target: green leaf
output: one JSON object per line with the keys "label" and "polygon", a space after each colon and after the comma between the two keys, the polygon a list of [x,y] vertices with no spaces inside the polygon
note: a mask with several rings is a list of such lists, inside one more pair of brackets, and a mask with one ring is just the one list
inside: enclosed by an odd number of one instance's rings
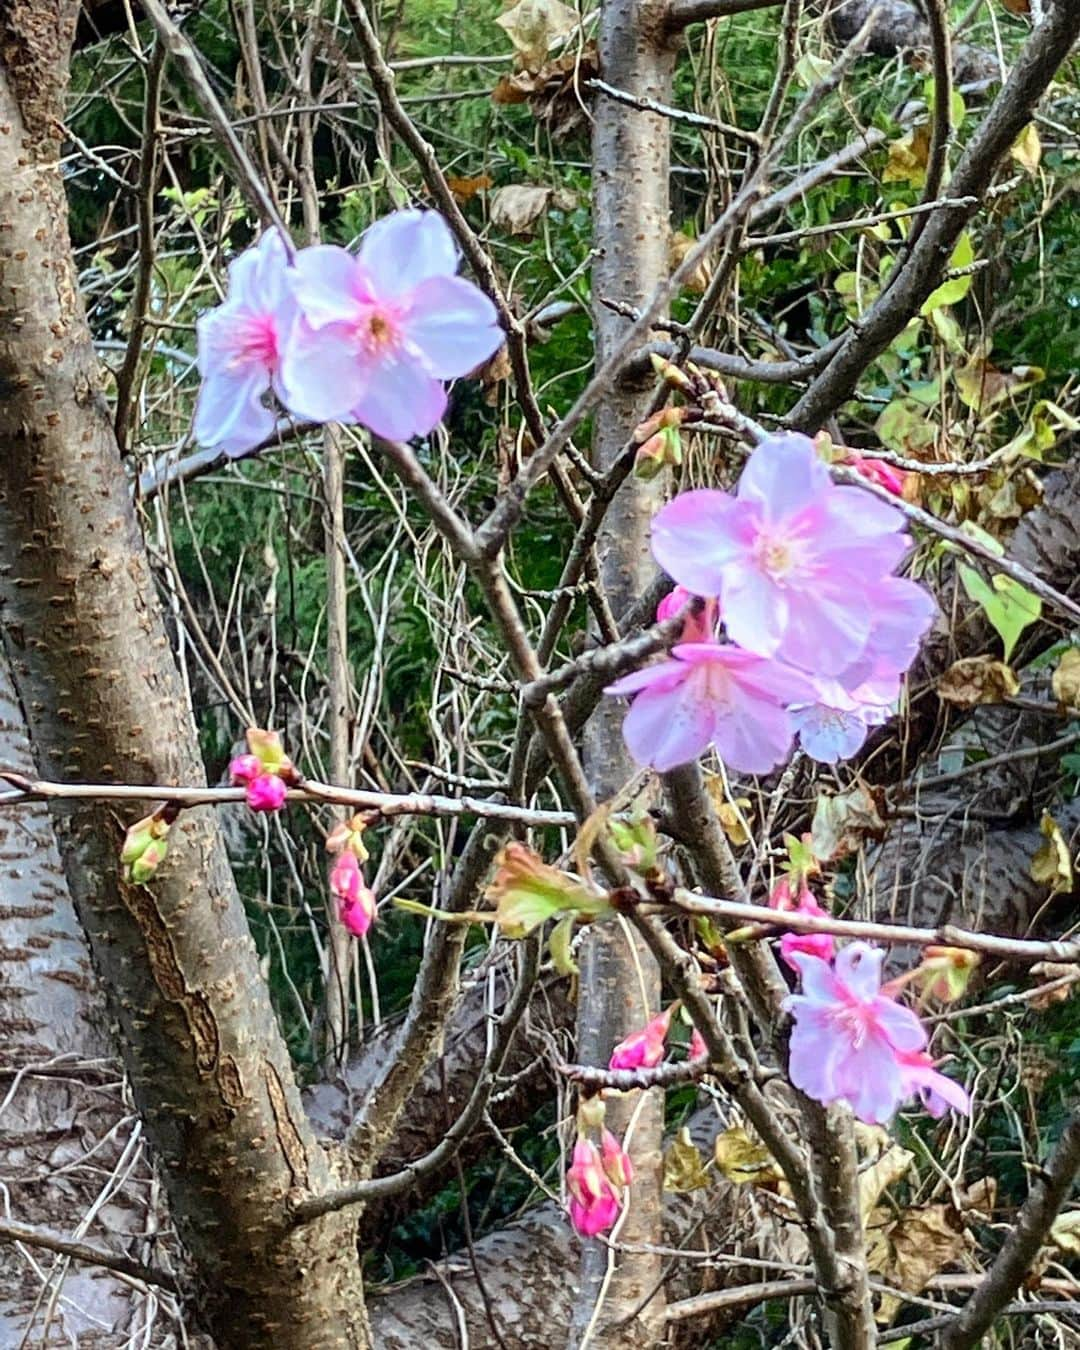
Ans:
{"label": "green leaf", "polygon": [[990,585],[974,568],[962,563],[959,568],[960,579],[969,598],[981,606],[988,620],[1003,641],[1005,662],[1010,660],[1017,641],[1024,630],[1041,616],[1041,600],[1010,577],[1000,573],[994,575]]}
{"label": "green leaf", "polygon": [[[924,303],[920,311],[923,317],[928,316],[934,309],[957,303],[969,293],[973,279],[971,274],[947,280],[934,290]],[[968,268],[974,261],[974,250],[970,235],[964,231],[958,242],[949,263],[950,269]]]}

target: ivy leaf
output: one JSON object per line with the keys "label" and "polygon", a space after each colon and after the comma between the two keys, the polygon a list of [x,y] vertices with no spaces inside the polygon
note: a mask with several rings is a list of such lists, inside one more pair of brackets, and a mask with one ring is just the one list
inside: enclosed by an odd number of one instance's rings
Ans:
{"label": "ivy leaf", "polygon": [[1002,639],[1005,662],[1010,660],[1017,641],[1024,630],[1039,619],[1042,609],[1041,600],[1011,578],[1001,573],[994,574],[991,585],[973,568],[962,563],[958,568],[961,581],[969,598],[981,606],[988,620]]}
{"label": "ivy leaf", "polygon": [[[970,274],[949,279],[935,289],[921,307],[920,313],[924,318],[937,308],[957,303],[967,295],[971,287],[973,278]],[[964,232],[960,237],[950,259],[950,269],[959,269],[969,267],[974,261],[974,248],[969,233]]]}

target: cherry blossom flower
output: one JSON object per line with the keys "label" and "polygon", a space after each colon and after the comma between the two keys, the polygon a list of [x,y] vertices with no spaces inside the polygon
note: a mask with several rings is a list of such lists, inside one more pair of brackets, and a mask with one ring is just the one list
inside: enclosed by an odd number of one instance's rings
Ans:
{"label": "cherry blossom flower", "polygon": [[936,1119],[944,1115],[950,1108],[966,1115],[970,1114],[971,1102],[966,1090],[953,1080],[935,1069],[932,1058],[924,1051],[902,1052],[898,1056],[904,1087],[904,1097],[917,1095],[928,1113]]}
{"label": "cherry blossom flower", "polygon": [[814,674],[838,675],[864,655],[875,620],[875,589],[897,566],[909,544],[900,512],[853,487],[835,485],[809,438],[793,434],[768,438],[752,453],[740,478],[736,496],[709,488],[683,493],[661,510],[652,523],[653,554],[674,580],[698,595],[717,596],[727,633],[734,643],[761,657],[777,657]]}
{"label": "cherry blossom flower", "polygon": [[791,960],[801,975],[802,992],[788,996],[783,1005],[793,1016],[789,1068],[792,1084],[822,1104],[845,1101],[862,1122],[885,1124],[915,1087],[910,1066],[906,1068],[900,1057],[925,1050],[927,1035],[917,1015],[881,992],[881,968],[884,952],[863,942],[853,942],[838,953],[833,964],[806,952],[792,952]]}
{"label": "cherry blossom flower", "polygon": [[669,1008],[648,1021],[642,1029],[629,1035],[616,1045],[609,1060],[609,1068],[613,1070],[628,1070],[656,1066],[664,1057],[666,1040],[669,1030],[673,1008]]}
{"label": "cherry blossom flower", "polygon": [[583,1237],[593,1237],[612,1228],[621,1210],[621,1204],[610,1181],[605,1173],[601,1157],[595,1145],[580,1135],[575,1142],[571,1164],[566,1177],[567,1188],[570,1194],[569,1215],[575,1230]]}
{"label": "cherry blossom flower", "polygon": [[740,773],[766,773],[788,758],[794,733],[785,705],[814,697],[814,686],[806,676],[780,663],[758,657],[734,645],[711,643],[684,643],[673,648],[671,658],[628,675],[605,690],[614,695],[637,694],[622,725],[626,743],[637,762],[663,772],[698,757],[713,744],[728,767]]}
{"label": "cherry blossom flower", "polygon": [[353,936],[363,937],[376,917],[375,897],[364,881],[359,861],[355,853],[349,849],[343,849],[336,857],[330,871],[329,882],[331,892],[338,901],[338,915],[341,922]]}
{"label": "cherry blossom flower", "polygon": [[692,1029],[688,1052],[688,1056],[691,1061],[698,1061],[707,1058],[709,1052],[705,1041],[703,1037],[696,1027]]}
{"label": "cherry blossom flower", "polygon": [[276,230],[267,230],[258,243],[241,254],[228,268],[228,292],[224,303],[196,319],[199,372],[202,378],[193,425],[195,439],[209,448],[218,447],[230,456],[241,455],[272,435],[277,419],[263,401],[268,391],[281,395],[279,380],[283,347],[298,313],[287,278],[288,260],[284,240]]}
{"label": "cherry blossom flower", "polygon": [[794,730],[798,735],[802,749],[813,759],[831,765],[854,756],[862,746],[872,726],[880,725],[888,719],[895,697],[887,702],[877,702],[879,686],[867,688],[870,698],[864,702],[859,697],[860,687],[850,694],[839,681],[820,677],[817,681],[818,697],[814,702],[793,705],[790,709]]}
{"label": "cherry blossom flower", "polygon": [[297,415],[317,421],[359,421],[383,438],[401,440],[428,433],[442,417],[446,407],[444,380],[464,375],[489,358],[504,341],[494,306],[473,283],[455,275],[460,258],[446,222],[435,212],[405,209],[377,221],[363,235],[357,256],[338,246],[322,245],[301,250],[290,277],[301,313],[284,353],[282,376],[286,404]]}

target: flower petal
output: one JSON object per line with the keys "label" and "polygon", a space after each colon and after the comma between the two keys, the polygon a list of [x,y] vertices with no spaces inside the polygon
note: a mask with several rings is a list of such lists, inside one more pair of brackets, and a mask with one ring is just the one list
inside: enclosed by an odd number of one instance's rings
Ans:
{"label": "flower petal", "polygon": [[869,727],[859,712],[835,708],[823,703],[792,709],[792,722],[803,750],[813,759],[821,763],[834,764],[853,757],[865,742]]}
{"label": "flower petal", "polygon": [[403,441],[429,433],[439,422],[446,410],[447,398],[443,385],[428,374],[413,360],[387,357],[377,363],[363,392],[352,408],[352,415],[382,439]]}
{"label": "flower petal", "polygon": [[777,704],[750,696],[742,692],[729,712],[720,712],[715,719],[714,742],[717,750],[727,767],[740,773],[767,773],[787,759],[791,751],[793,734],[788,712]]}
{"label": "flower petal", "polygon": [[262,404],[262,396],[268,391],[269,381],[265,372],[248,370],[238,378],[225,373],[215,373],[203,380],[199,393],[193,425],[194,436],[201,445],[222,450],[229,455],[237,455],[253,448],[272,434],[276,425],[276,417]]}
{"label": "flower petal", "polygon": [[287,276],[294,296],[310,329],[317,330],[326,325],[354,321],[361,305],[368,300],[366,278],[355,257],[341,247],[329,245],[316,245],[300,250]]}
{"label": "flower petal", "polygon": [[363,235],[359,249],[359,259],[370,276],[377,295],[385,299],[403,296],[428,278],[452,276],[457,270],[459,259],[457,247],[447,224],[438,212],[409,209],[395,212],[375,222]]}
{"label": "flower petal", "polygon": [[662,772],[697,759],[708,747],[712,739],[714,726],[714,711],[698,680],[687,678],[674,687],[647,688],[635,698],[624,720],[623,735],[631,754],[638,763]]}
{"label": "flower petal", "polygon": [[303,319],[294,325],[285,346],[280,375],[282,401],[294,416],[318,422],[351,420],[350,411],[362,397],[373,374],[372,364],[362,360],[351,338],[351,330],[347,325],[329,324],[314,331]]}
{"label": "flower petal", "polygon": [[881,969],[884,957],[883,949],[874,947],[864,941],[857,941],[849,944],[839,952],[834,963],[837,980],[860,1002],[869,1003],[879,996],[881,977]]}
{"label": "flower petal", "polygon": [[710,596],[718,594],[722,586],[725,567],[745,553],[750,546],[752,523],[745,509],[727,493],[708,489],[701,489],[681,494],[657,513],[652,522],[652,550],[657,561],[673,579],[697,595]]}
{"label": "flower petal", "polygon": [[738,500],[760,503],[769,519],[776,520],[789,516],[819,501],[823,494],[832,491],[828,468],[818,454],[813,442],[802,434],[773,435],[759,444],[749,458],[739,480]]}
{"label": "flower petal", "polygon": [[466,374],[488,359],[504,342],[506,336],[497,325],[497,313],[493,304],[476,286],[464,278],[453,276],[436,276],[421,282],[412,294],[409,311],[403,323],[405,337],[420,349],[430,374],[442,379],[450,379]]}

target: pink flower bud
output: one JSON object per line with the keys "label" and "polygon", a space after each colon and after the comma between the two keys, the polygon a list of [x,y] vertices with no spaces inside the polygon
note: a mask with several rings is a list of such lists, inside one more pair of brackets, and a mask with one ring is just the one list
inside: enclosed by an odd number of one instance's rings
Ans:
{"label": "pink flower bud", "polygon": [[355,854],[347,849],[338,855],[330,871],[329,881],[331,892],[339,902],[338,914],[340,921],[352,935],[359,937],[364,936],[374,920],[376,912],[375,897],[364,881],[359,862]]}
{"label": "pink flower bud", "polygon": [[616,1045],[609,1062],[609,1068],[615,1070],[654,1067],[662,1060],[672,1012],[670,1008],[649,1021],[643,1029],[630,1035]]}
{"label": "pink flower bud", "polygon": [[260,773],[246,784],[246,799],[251,810],[259,812],[271,812],[279,810],[285,801],[287,790],[285,782],[275,774]]}
{"label": "pink flower bud", "polygon": [[689,1047],[689,1058],[692,1062],[707,1058],[708,1054],[708,1048],[700,1032],[695,1027],[692,1031]]}
{"label": "pink flower bud", "polygon": [[873,458],[866,458],[849,452],[846,462],[863,477],[899,497],[903,497],[907,475],[884,461]]}
{"label": "pink flower bud", "polygon": [[262,773],[262,766],[260,760],[253,754],[248,753],[233,758],[229,765],[229,772],[232,782],[237,785],[249,783]]}
{"label": "pink flower bud", "polygon": [[[832,960],[835,952],[835,940],[830,933],[809,933],[785,932],[781,938],[780,947],[782,956],[789,966],[798,971],[798,964],[792,959],[793,953],[806,953],[827,962]],[[827,911],[820,906],[807,886],[803,881],[793,904],[790,899],[790,887],[786,888],[790,902],[773,907],[820,917],[827,917]],[[773,895],[787,884],[789,878],[783,878],[774,890]]]}
{"label": "pink flower bud", "polygon": [[620,1191],[629,1186],[634,1179],[634,1169],[631,1159],[613,1133],[605,1127],[601,1137],[601,1156],[603,1169],[609,1181]]}
{"label": "pink flower bud", "polygon": [[592,1237],[611,1228],[618,1217],[621,1207],[620,1202],[604,1171],[602,1160],[594,1144],[579,1136],[574,1147],[572,1161],[566,1177],[567,1188],[570,1194],[569,1215],[574,1228],[581,1236]]}

